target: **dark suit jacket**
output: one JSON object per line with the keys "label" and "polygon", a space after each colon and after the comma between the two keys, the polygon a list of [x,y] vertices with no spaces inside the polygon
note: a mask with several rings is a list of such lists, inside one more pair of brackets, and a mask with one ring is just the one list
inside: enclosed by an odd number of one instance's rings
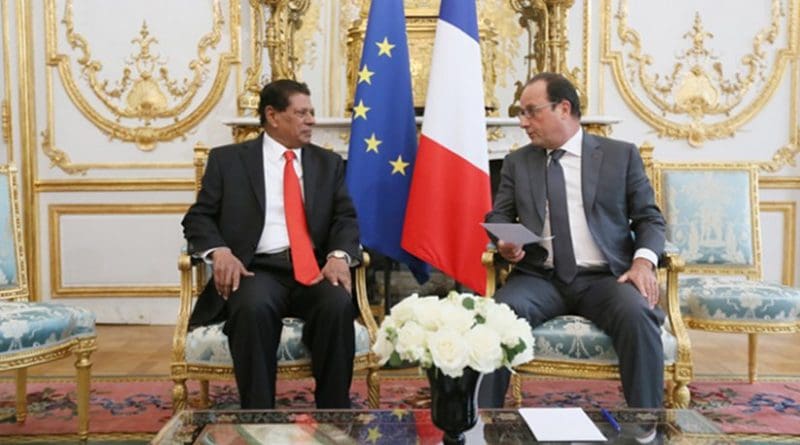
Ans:
{"label": "dark suit jacket", "polygon": [[[583,133],[581,168],[583,205],[589,228],[594,240],[605,257],[613,274],[619,276],[630,268],[635,250],[639,248],[648,248],[660,256],[664,248],[665,236],[665,224],[664,219],[654,200],[654,194],[637,148],[633,144]],[[506,156],[501,171],[501,177],[493,208],[486,216],[486,222],[519,222],[538,235],[542,233],[546,209],[546,190],[545,175],[547,156],[545,149],[528,145]],[[537,243],[525,246],[526,256],[517,266],[524,270],[526,266],[541,267],[547,256],[547,251]]]}
{"label": "dark suit jacket", "polygon": [[[247,267],[252,261],[263,229],[265,206],[265,187],[263,165],[263,135],[253,140],[211,149],[196,203],[190,207],[182,222],[191,255],[201,253],[211,248],[225,246]],[[360,259],[359,236],[355,210],[345,184],[344,163],[341,157],[331,151],[312,145],[302,147],[303,184],[305,213],[317,261],[322,265],[328,253],[336,249],[346,251],[353,259]],[[191,326],[203,325],[224,319],[224,300],[216,292],[211,280],[200,296],[190,319]]]}

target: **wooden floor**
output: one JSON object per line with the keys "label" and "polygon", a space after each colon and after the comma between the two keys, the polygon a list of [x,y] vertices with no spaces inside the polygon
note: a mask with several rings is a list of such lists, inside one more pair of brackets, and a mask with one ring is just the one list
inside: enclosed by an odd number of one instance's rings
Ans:
{"label": "wooden floor", "polygon": [[[174,326],[98,325],[98,349],[92,356],[92,376],[141,376],[145,375],[168,376]],[[715,376],[745,377],[747,373],[747,336],[738,334],[717,334],[690,330],[695,373],[698,377]],[[759,335],[759,375],[766,377],[773,376],[800,376],[800,334],[773,335]],[[57,377],[74,375],[73,359],[69,358],[29,369],[30,377],[44,376]],[[0,373],[1,377],[10,377],[11,373]]]}

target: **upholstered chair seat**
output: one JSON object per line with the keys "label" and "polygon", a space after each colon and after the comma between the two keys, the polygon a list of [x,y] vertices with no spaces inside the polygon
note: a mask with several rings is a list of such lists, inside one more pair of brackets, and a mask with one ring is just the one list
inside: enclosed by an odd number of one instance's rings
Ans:
{"label": "upholstered chair seat", "polygon": [[682,277],[679,281],[679,295],[681,302],[681,310],[685,318],[689,318],[695,322],[731,322],[761,324],[788,323],[800,324],[800,289],[772,282],[745,280],[735,277],[703,276],[705,277]]}
{"label": "upholstered chair seat", "polygon": [[[536,359],[548,361],[588,363],[602,365],[618,365],[618,359],[613,346],[611,338],[594,324],[583,317],[572,315],[563,315],[550,320],[539,326],[532,331],[535,342],[534,355]],[[665,324],[661,329],[661,336],[664,347],[664,360],[666,366],[674,364],[677,352],[677,340]]]}
{"label": "upholstered chair seat", "polygon": [[[233,366],[227,338],[222,330],[224,323],[220,323],[199,327],[189,332],[186,339],[185,358],[187,364],[215,366]],[[288,317],[283,319],[283,327],[277,355],[279,366],[310,365],[310,353],[301,340],[304,321],[297,318]],[[370,346],[369,334],[366,327],[360,323],[354,321],[355,331],[355,351],[356,357],[365,357],[369,354]]]}
{"label": "upholstered chair seat", "polygon": [[19,354],[29,350],[38,350],[43,347],[56,346],[83,337],[95,337],[95,315],[86,309],[48,302],[36,303],[17,301],[0,302],[0,358],[9,354]]}

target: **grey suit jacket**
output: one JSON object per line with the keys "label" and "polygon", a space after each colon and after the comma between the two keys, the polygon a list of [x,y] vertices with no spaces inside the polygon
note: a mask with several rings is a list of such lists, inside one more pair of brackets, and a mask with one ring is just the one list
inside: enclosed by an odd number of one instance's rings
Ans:
{"label": "grey suit jacket", "polygon": [[[606,259],[613,274],[619,276],[630,268],[635,250],[639,248],[648,248],[660,256],[664,248],[665,236],[665,224],[663,216],[655,203],[653,190],[645,172],[642,160],[637,149],[633,144],[583,133],[581,167],[584,210],[593,239]],[[486,222],[519,222],[535,233],[541,234],[546,213],[546,190],[545,175],[547,156],[544,149],[529,144],[507,155],[502,166],[500,183],[495,197],[493,209],[486,216]],[[525,245],[526,256],[517,266],[524,270],[525,266],[541,267],[547,256],[547,251],[538,244]]]}
{"label": "grey suit jacket", "polygon": [[[265,187],[263,165],[263,135],[253,140],[213,149],[210,153],[197,200],[189,209],[182,222],[190,253],[200,253],[214,247],[227,246],[246,267],[250,265],[263,229],[265,213]],[[304,206],[311,239],[318,263],[323,264],[328,253],[334,250],[345,250],[353,259],[360,260],[359,233],[355,211],[344,181],[344,163],[341,157],[333,152],[313,145],[302,147]],[[220,318],[225,301],[218,296],[211,281],[199,298],[191,318],[191,325],[207,324]]]}

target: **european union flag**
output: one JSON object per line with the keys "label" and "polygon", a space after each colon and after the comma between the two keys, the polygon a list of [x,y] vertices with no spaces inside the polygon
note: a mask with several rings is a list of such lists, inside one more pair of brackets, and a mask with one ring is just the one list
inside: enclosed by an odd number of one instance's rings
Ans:
{"label": "european union flag", "polygon": [[357,211],[362,244],[407,265],[420,283],[428,280],[428,265],[401,249],[400,244],[409,188],[417,150],[417,141],[403,4],[402,0],[379,0],[371,3],[355,95],[347,167],[347,184]]}

